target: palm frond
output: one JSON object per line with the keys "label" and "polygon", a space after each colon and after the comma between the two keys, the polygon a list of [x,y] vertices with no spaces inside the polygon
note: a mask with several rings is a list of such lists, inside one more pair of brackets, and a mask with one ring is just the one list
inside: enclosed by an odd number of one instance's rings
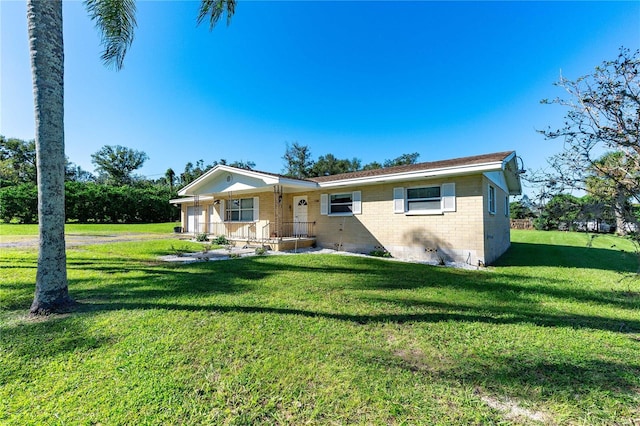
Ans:
{"label": "palm frond", "polygon": [[122,68],[124,60],[127,50],[133,41],[134,35],[134,30],[137,25],[135,17],[136,9],[135,0],[85,0],[84,2],[91,19],[95,21],[96,27],[100,30],[102,38],[102,44],[104,48],[102,59],[105,64],[109,66],[113,65],[118,70]]}
{"label": "palm frond", "polygon": [[198,24],[200,24],[208,17],[210,29],[211,31],[215,26],[220,18],[226,11],[227,19],[227,24],[228,26],[235,11],[236,4],[236,0],[202,0],[197,20]]}

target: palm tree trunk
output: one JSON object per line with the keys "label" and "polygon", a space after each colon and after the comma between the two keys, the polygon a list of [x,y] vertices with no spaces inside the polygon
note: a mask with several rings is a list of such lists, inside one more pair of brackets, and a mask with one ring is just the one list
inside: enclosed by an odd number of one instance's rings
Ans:
{"label": "palm tree trunk", "polygon": [[35,113],[38,197],[39,235],[39,251],[37,269],[35,294],[31,309],[31,314],[44,314],[66,310],[73,302],[68,293],[64,231],[65,216],[64,207],[64,121],[63,64],[64,58],[63,47],[62,0],[28,0],[27,13],[34,95]]}

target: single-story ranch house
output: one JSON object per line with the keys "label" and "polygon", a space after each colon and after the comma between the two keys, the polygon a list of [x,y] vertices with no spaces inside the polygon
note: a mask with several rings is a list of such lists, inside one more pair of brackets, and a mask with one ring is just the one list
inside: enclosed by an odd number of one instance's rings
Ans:
{"label": "single-story ranch house", "polygon": [[312,178],[298,179],[270,173],[218,165],[179,191],[181,197],[170,202],[181,206],[182,231],[195,234],[204,233],[214,236],[224,235],[230,240],[246,244],[261,244],[276,250],[287,250],[315,245],[326,248],[357,252],[387,251],[394,257],[431,261],[455,261],[478,265],[488,264],[496,260],[510,245],[509,196],[521,194],[520,170],[516,154],[512,151]]}

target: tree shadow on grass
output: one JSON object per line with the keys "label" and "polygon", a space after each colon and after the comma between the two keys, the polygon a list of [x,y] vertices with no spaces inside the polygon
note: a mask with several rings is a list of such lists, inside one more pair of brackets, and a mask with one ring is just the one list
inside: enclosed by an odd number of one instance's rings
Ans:
{"label": "tree shadow on grass", "polygon": [[109,311],[114,310],[144,310],[161,309],[173,311],[203,311],[215,313],[236,313],[290,315],[335,320],[365,325],[375,323],[394,323],[398,324],[411,323],[464,322],[504,325],[523,324],[533,324],[544,327],[555,327],[602,330],[621,333],[640,332],[640,320],[623,320],[602,316],[567,314],[553,314],[534,311],[519,312],[514,309],[478,308],[455,304],[450,304],[438,302],[428,303],[433,309],[429,312],[358,314],[338,313],[278,307],[238,305],[173,303],[160,301],[156,303],[152,302],[88,300],[75,308],[77,312]]}
{"label": "tree shadow on grass", "polygon": [[627,404],[638,397],[640,365],[637,361],[621,362],[598,359],[596,354],[587,359],[555,354],[553,359],[547,359],[549,354],[530,352],[523,350],[513,355],[492,355],[459,357],[443,364],[440,359],[428,359],[419,351],[391,351],[374,347],[354,361],[366,364],[381,364],[393,369],[409,371],[415,374],[424,374],[438,381],[450,382],[457,386],[462,383],[500,397],[517,397],[521,399],[530,399],[532,390],[537,390],[536,399],[567,398],[572,399],[595,392],[611,393],[614,399],[627,398]]}
{"label": "tree shadow on grass", "polygon": [[[483,303],[476,305],[407,299],[387,299],[379,297],[369,298],[377,303],[382,302],[392,306],[397,306],[401,309],[412,310],[410,314],[381,315],[370,319],[383,322],[386,318],[391,322],[403,323],[408,322],[443,322],[452,321],[508,325],[517,324],[532,324],[542,327],[561,327],[566,328],[603,330],[622,333],[631,333],[640,332],[640,318],[633,320],[612,317],[569,313],[556,313],[544,312],[536,308],[536,306],[525,302],[519,303],[514,303],[510,306]],[[425,311],[424,313],[414,312],[417,310]]]}
{"label": "tree shadow on grass", "polygon": [[[402,263],[366,258],[350,258],[350,262],[356,267],[351,272],[357,271],[355,278],[343,283],[342,288],[356,290],[415,290],[420,289],[451,290],[472,293],[477,293],[492,302],[508,302],[519,301],[534,303],[541,297],[560,300],[602,304],[623,309],[640,309],[640,297],[624,295],[610,289],[592,289],[567,285],[564,280],[546,276],[541,280],[540,276],[519,274],[506,269],[498,273]],[[325,273],[332,273],[329,268]]]}
{"label": "tree shadow on grass", "polygon": [[[27,319],[15,322],[9,325],[0,325],[0,353],[10,354],[13,359],[25,364],[32,363],[37,360],[51,358],[65,353],[82,352],[87,352],[105,345],[112,343],[111,338],[98,332],[91,332],[86,329],[82,320],[75,318],[71,314],[49,316],[46,320],[38,319]],[[14,366],[8,366],[5,363],[4,368],[0,368],[0,385],[13,380],[19,380],[28,383],[36,379],[37,369],[31,368],[24,369]]]}
{"label": "tree shadow on grass", "polygon": [[539,266],[598,269],[627,273],[636,272],[638,268],[638,262],[635,253],[618,250],[587,247],[552,245],[514,242],[506,253],[493,264],[501,267],[520,266],[528,266],[532,267]]}
{"label": "tree shadow on grass", "polygon": [[[424,312],[357,314],[339,313],[277,307],[238,305],[175,303],[161,300],[144,302],[154,297],[146,296],[133,299],[127,297],[114,300],[102,300],[89,292],[90,299],[79,302],[74,311],[81,314],[93,314],[97,312],[128,310],[156,310],[202,312],[217,314],[236,313],[270,315],[289,315],[320,319],[333,320],[363,325],[374,324],[389,324],[454,322],[483,323],[501,325],[524,324],[533,324],[544,327],[566,327],[580,329],[586,328],[616,332],[640,331],[640,321],[626,321],[623,325],[619,319],[586,315],[551,314],[532,311],[516,311],[507,308],[485,307],[481,309],[453,303],[431,302],[423,303]],[[71,316],[53,317],[49,321],[20,323],[2,327],[2,346],[9,345],[9,349],[28,357],[52,356],[58,353],[79,350],[88,350],[108,343],[109,338],[86,334],[81,326],[82,321]],[[503,376],[512,376],[513,381],[519,378],[518,373],[524,376],[525,371],[515,372],[513,365],[504,366]],[[492,376],[476,373],[475,381],[489,380]],[[538,367],[526,367],[532,371]],[[469,367],[469,371],[477,371]]]}
{"label": "tree shadow on grass", "polygon": [[[593,303],[631,310],[640,309],[640,297],[623,297],[612,291],[568,287],[565,283],[545,277],[543,283],[536,277],[506,273],[498,274],[393,262],[366,258],[307,255],[303,262],[293,263],[285,259],[273,257],[254,257],[225,261],[193,263],[185,265],[149,264],[141,261],[133,268],[131,260],[110,258],[89,263],[72,263],[70,267],[70,289],[73,297],[90,304],[91,300],[121,302],[129,306],[135,301],[148,305],[158,301],[178,301],[195,297],[219,294],[241,294],[254,291],[267,292],[274,288],[264,284],[268,277],[278,276],[278,288],[306,285],[304,280],[315,279],[314,288],[321,287],[329,291],[343,291],[347,292],[428,289],[460,292],[473,300],[479,294],[488,306],[507,303],[520,309],[520,304],[537,307],[541,296],[550,300]],[[28,289],[28,296],[4,301],[3,309],[14,310],[29,307],[25,303],[32,295],[32,283],[11,283],[15,293],[21,287]],[[75,270],[91,275],[76,277]],[[404,302],[394,294],[394,301]],[[519,317],[522,312],[516,311],[514,316]]]}
{"label": "tree shadow on grass", "polygon": [[[74,313],[91,315],[98,312],[118,310],[161,310],[227,313],[290,315],[341,321],[359,324],[384,323],[403,323],[468,322],[504,325],[519,324],[533,324],[543,327],[584,328],[622,333],[640,332],[640,319],[620,318],[549,311],[539,306],[540,296],[570,303],[574,301],[608,305],[629,310],[638,309],[639,298],[618,299],[606,292],[592,292],[551,285],[536,285],[526,282],[532,277],[458,270],[421,265],[396,263],[375,259],[313,256],[295,264],[278,258],[249,258],[220,262],[199,263],[186,265],[149,265],[145,262],[119,261],[109,258],[89,264],[78,264],[70,268],[71,274],[76,269],[94,274],[70,280],[71,295],[80,302],[74,309]],[[309,298],[311,309],[293,309],[286,306],[288,300],[275,301],[282,306],[260,306],[261,300],[266,304],[272,291],[280,291],[290,285],[298,285],[304,292],[308,274],[313,274],[319,281],[307,290],[315,297],[325,291],[342,292],[349,298],[371,305],[371,314],[344,313],[349,307],[337,306],[324,311],[313,308],[313,300]],[[3,311],[27,310],[33,294],[33,282],[11,283],[13,288],[1,302]],[[45,320],[44,325],[32,324],[2,326],[3,338],[22,335],[40,338],[41,333],[66,336],[58,327],[47,328]],[[453,291],[463,296],[460,302],[425,301],[420,298],[420,293],[396,293],[395,290],[414,290],[425,289],[424,295],[435,294],[428,289]],[[84,343],[79,340],[72,340],[49,348],[52,352],[68,350],[75,345],[81,348]],[[54,323],[70,323],[69,318],[53,318]],[[275,283],[264,284],[273,275],[279,276]],[[233,296],[231,300],[216,297]],[[243,297],[253,292],[248,300]],[[333,279],[327,282],[330,273]],[[77,334],[83,336],[81,329]]]}
{"label": "tree shadow on grass", "polygon": [[[148,265],[144,262],[116,261],[109,259],[76,268],[108,276],[103,283],[95,275],[71,280],[72,295],[80,302],[71,316],[55,317],[43,322],[18,322],[0,327],[0,345],[26,360],[74,351],[88,351],[110,343],[109,337],[89,333],[83,329],[81,316],[112,311],[155,310],[201,312],[212,314],[234,314],[294,316],[362,325],[455,322],[499,325],[534,324],[541,327],[604,330],[617,333],[640,332],[640,320],[622,320],[613,317],[544,311],[528,299],[540,296],[597,303],[617,303],[597,294],[582,295],[582,291],[509,283],[519,279],[514,276],[387,262],[376,259],[316,257],[295,264],[277,258],[251,258],[176,266],[170,265]],[[570,391],[574,386],[586,392],[593,388],[630,393],[638,384],[629,378],[640,374],[638,363],[619,364],[595,359],[578,363],[573,360],[537,360],[533,362],[518,355],[492,361],[488,368],[485,360],[457,360],[459,368],[437,372],[441,380],[462,381],[488,388],[507,385],[522,389],[532,386],[546,387],[552,391]],[[261,302],[274,303],[260,294],[264,280],[275,274],[282,278],[275,286],[280,289],[312,273],[319,276],[318,286],[323,287],[323,278],[331,274],[338,278],[327,290],[344,292],[350,297],[371,305],[371,313],[345,313],[342,306],[322,310],[317,308],[297,309],[286,306],[287,300],[275,301],[282,306],[260,306]],[[411,290],[402,297],[390,291],[421,288],[446,289],[482,294],[486,304],[472,305],[473,294],[463,302],[423,301]],[[389,363],[403,369],[421,371],[422,366],[387,353]],[[19,369],[0,373],[1,381],[22,379]],[[25,284],[31,297],[33,285]],[[244,293],[253,293],[250,299],[243,299]],[[603,377],[601,372],[608,372],[609,378]],[[617,307],[631,307],[621,303]]]}

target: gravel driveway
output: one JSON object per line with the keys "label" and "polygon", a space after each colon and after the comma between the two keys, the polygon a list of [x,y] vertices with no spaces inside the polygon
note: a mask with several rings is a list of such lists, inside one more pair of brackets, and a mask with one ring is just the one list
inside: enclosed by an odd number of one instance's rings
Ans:
{"label": "gravel driveway", "polygon": [[[69,248],[86,245],[105,244],[117,242],[126,242],[146,240],[160,240],[172,238],[175,239],[180,239],[180,234],[155,234],[135,233],[115,234],[111,235],[107,234],[72,234],[65,234],[66,247]],[[0,248],[37,248],[38,244],[38,236],[2,236],[0,239]]]}

